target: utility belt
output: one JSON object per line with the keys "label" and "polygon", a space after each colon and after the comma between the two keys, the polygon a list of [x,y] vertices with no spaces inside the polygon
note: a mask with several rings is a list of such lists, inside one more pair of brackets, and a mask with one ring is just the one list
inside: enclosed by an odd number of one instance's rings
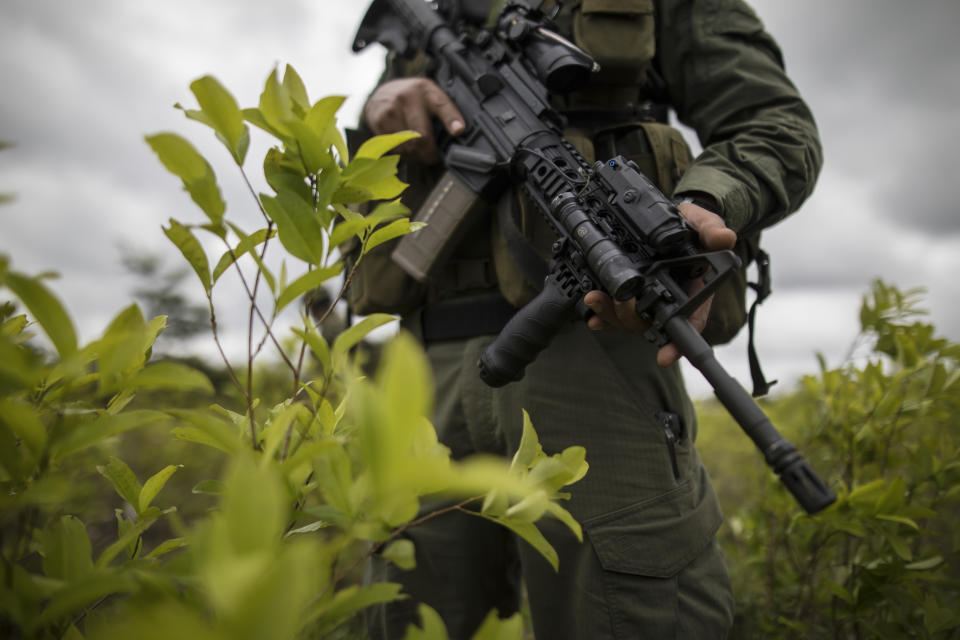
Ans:
{"label": "utility belt", "polygon": [[428,344],[441,341],[465,339],[485,335],[497,335],[518,310],[499,294],[493,293],[485,297],[456,298],[420,307],[402,316],[400,326],[412,333],[424,344]]}

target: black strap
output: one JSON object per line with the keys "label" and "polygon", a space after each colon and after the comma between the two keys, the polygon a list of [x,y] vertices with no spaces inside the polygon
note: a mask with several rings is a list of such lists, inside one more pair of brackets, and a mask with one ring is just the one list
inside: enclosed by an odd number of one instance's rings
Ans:
{"label": "black strap", "polygon": [[[402,324],[420,338],[424,344],[441,341],[463,339],[477,336],[498,334],[516,312],[516,309],[500,296],[491,296],[486,298],[476,299],[450,300],[427,306],[414,313],[404,317]],[[412,324],[418,321],[418,326]]]}
{"label": "black strap", "polygon": [[766,395],[777,380],[767,381],[762,371],[754,343],[755,331],[755,318],[758,305],[764,301],[771,293],[770,261],[769,256],[764,250],[758,248],[755,260],[758,270],[757,282],[750,282],[746,283],[756,292],[756,297],[750,308],[748,316],[748,356],[753,388],[752,397],[760,397]]}
{"label": "black strap", "polygon": [[619,108],[583,107],[565,107],[560,109],[561,113],[567,118],[570,125],[579,128],[607,128],[628,123],[641,122],[656,122],[667,123],[669,119],[669,108],[666,104],[656,103],[652,101],[645,101],[640,104]]}

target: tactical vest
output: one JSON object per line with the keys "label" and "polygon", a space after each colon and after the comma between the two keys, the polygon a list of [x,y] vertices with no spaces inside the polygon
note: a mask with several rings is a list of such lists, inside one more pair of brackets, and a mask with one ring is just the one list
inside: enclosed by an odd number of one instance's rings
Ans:
{"label": "tactical vest", "polygon": [[[564,135],[589,162],[620,154],[634,161],[659,189],[670,196],[693,158],[690,149],[679,130],[667,124],[667,106],[660,101],[654,67],[656,51],[656,24],[653,0],[585,0],[564,3],[555,20],[560,34],[570,38],[596,60],[601,68],[585,89],[566,95],[553,97],[554,106],[569,120]],[[556,236],[542,214],[519,193],[508,193],[456,249],[442,277],[433,283],[418,283],[390,260],[393,243],[382,245],[363,258],[349,289],[348,298],[352,310],[361,315],[377,312],[405,314],[419,307],[497,289],[511,305],[518,308],[536,296]],[[729,341],[745,323],[745,272],[731,276],[717,292],[704,336],[712,345]],[[442,173],[442,167],[427,167],[401,162],[400,179],[410,184],[402,199],[415,212]],[[384,79],[429,73],[429,63],[423,55],[407,63],[390,56]],[[756,239],[738,243],[737,251],[745,264],[754,256]],[[495,15],[504,0],[494,0],[491,15]]]}

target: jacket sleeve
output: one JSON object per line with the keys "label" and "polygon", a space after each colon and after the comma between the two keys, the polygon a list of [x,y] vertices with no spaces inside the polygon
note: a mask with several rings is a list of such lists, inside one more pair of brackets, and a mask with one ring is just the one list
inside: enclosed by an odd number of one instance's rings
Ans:
{"label": "jacket sleeve", "polygon": [[679,120],[695,130],[704,149],[679,182],[674,193],[703,192],[715,198],[728,225],[738,232],[758,230],[772,225],[796,210],[811,192],[822,164],[822,151],[813,115],[784,71],[781,51],[752,9],[740,0],[661,0],[658,7],[658,66]]}

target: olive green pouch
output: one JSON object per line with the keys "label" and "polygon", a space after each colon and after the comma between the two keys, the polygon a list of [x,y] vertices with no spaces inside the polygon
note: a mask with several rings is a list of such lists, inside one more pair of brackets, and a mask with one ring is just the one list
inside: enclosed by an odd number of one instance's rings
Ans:
{"label": "olive green pouch", "polygon": [[574,8],[573,19],[574,42],[594,58],[601,68],[601,74],[606,75],[606,71],[615,72],[621,81],[639,80],[655,53],[655,26],[653,0],[583,0],[579,8]]}

